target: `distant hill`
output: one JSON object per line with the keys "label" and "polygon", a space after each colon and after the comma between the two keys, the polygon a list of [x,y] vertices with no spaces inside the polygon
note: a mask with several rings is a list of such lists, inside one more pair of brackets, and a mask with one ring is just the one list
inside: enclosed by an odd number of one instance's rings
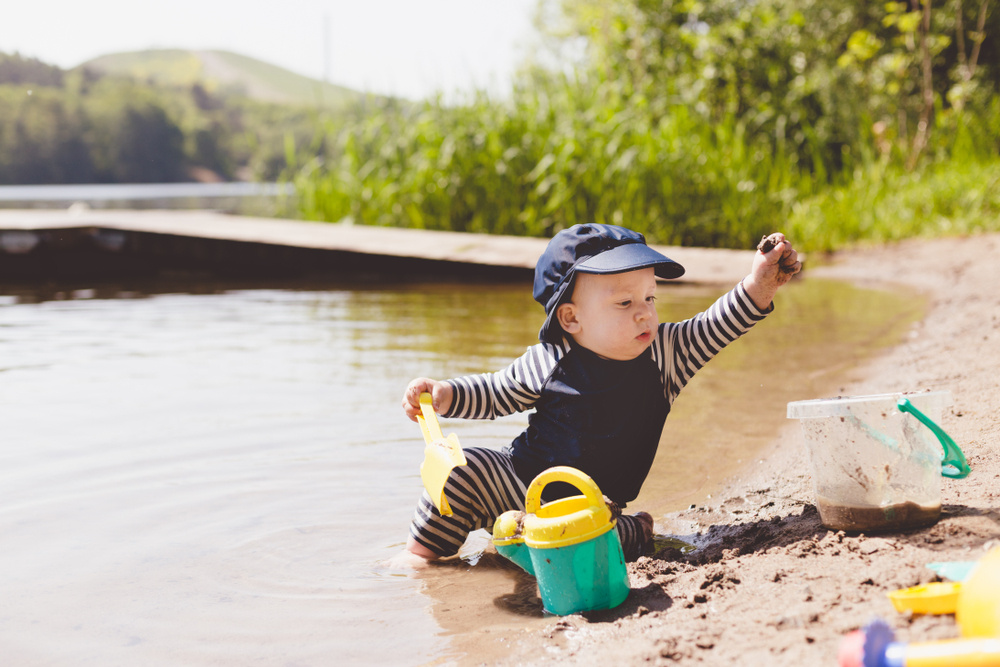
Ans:
{"label": "distant hill", "polygon": [[358,91],[316,80],[253,58],[230,52],[213,50],[199,51],[168,49],[158,49],[105,55],[86,62],[78,67],[103,73],[125,76],[166,86],[190,86],[198,83],[210,91],[227,91],[238,92],[257,100],[279,103],[334,107],[353,102],[367,96]]}

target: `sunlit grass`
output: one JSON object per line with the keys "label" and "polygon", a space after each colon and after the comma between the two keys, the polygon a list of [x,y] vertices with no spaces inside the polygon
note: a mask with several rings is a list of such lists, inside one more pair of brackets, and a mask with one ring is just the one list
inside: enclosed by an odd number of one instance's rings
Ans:
{"label": "sunlit grass", "polygon": [[911,173],[869,146],[846,147],[843,154],[855,157],[835,161],[816,146],[805,159],[767,137],[752,134],[738,117],[708,120],[689,108],[635,96],[624,98],[612,84],[551,77],[516,87],[510,100],[499,102],[482,95],[454,107],[435,100],[410,109],[390,106],[367,111],[358,121],[325,128],[325,157],[307,163],[294,173],[302,218],[333,221],[349,218],[360,224],[537,236],[548,236],[575,223],[619,223],[644,233],[653,242],[706,247],[753,247],[762,235],[779,229],[793,236],[803,250],[829,250],[855,243],[889,241],[912,236],[954,234],[1000,228],[1000,164],[996,148],[997,106],[985,117],[952,138],[943,129],[924,166]]}
{"label": "sunlit grass", "polygon": [[907,172],[899,168],[872,167],[858,172],[846,186],[829,189],[796,204],[788,223],[788,233],[796,238],[799,246],[807,250],[832,250],[849,245],[894,241],[912,237],[952,236],[988,231],[1000,231],[1000,160],[988,163],[966,162],[953,159],[931,165],[921,172]]}

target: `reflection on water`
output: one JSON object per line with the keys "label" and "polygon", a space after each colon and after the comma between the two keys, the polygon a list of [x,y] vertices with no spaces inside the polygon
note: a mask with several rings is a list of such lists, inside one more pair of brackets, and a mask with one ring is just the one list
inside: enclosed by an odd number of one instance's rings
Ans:
{"label": "reflection on water", "polygon": [[[0,588],[4,593],[0,641],[9,664],[422,664],[468,654],[488,655],[502,630],[541,625],[530,579],[493,558],[450,564],[412,577],[381,571],[376,563],[400,550],[420,485],[421,435],[398,407],[403,386],[414,376],[446,377],[500,368],[535,341],[542,314],[526,285],[426,284],[280,289],[233,289],[231,285],[130,288],[126,295],[114,285],[0,296],[0,401],[5,437],[0,440]],[[653,472],[635,507],[661,513],[693,502],[724,476],[755,459],[784,422],[785,402],[835,393],[840,376],[877,347],[898,338],[918,312],[914,301],[834,283],[802,280],[783,290],[776,313],[697,376],[675,404]],[[467,446],[505,446],[527,422],[521,415],[490,422],[445,421]],[[661,318],[680,319],[706,307],[720,290],[674,286],[661,288]]]}
{"label": "reflection on water", "polygon": [[176,183],[21,185],[0,185],[0,208],[65,208],[70,206],[100,209],[211,209],[272,217],[279,213],[288,214],[293,211],[294,186],[287,183],[226,182],[215,183],[182,182]]}

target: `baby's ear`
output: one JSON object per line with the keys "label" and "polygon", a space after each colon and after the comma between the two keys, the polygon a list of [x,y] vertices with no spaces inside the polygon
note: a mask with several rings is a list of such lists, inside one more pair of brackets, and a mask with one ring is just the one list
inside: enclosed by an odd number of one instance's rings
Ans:
{"label": "baby's ear", "polygon": [[578,320],[575,305],[572,303],[564,303],[557,306],[556,317],[560,325],[566,333],[571,334],[577,333],[580,329],[580,324]]}

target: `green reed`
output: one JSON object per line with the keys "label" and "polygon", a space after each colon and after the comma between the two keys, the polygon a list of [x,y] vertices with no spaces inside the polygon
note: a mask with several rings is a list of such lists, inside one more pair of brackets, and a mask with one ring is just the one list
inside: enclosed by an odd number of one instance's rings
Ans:
{"label": "green reed", "polygon": [[989,117],[946,134],[918,171],[905,171],[893,157],[881,155],[869,144],[844,148],[836,161],[817,142],[804,158],[774,138],[751,131],[746,120],[732,115],[710,121],[686,106],[624,93],[613,83],[566,76],[539,75],[518,84],[508,100],[495,100],[481,93],[458,105],[435,100],[412,106],[394,105],[366,111],[355,120],[323,128],[324,153],[294,172],[302,218],[333,221],[349,218],[359,224],[542,236],[577,223],[604,222],[630,226],[659,243],[717,247],[752,247],[762,234],[784,229],[803,250],[827,250],[860,241],[891,240],[915,235],[961,233],[998,227],[999,192],[996,127],[1000,107],[995,104]]}

